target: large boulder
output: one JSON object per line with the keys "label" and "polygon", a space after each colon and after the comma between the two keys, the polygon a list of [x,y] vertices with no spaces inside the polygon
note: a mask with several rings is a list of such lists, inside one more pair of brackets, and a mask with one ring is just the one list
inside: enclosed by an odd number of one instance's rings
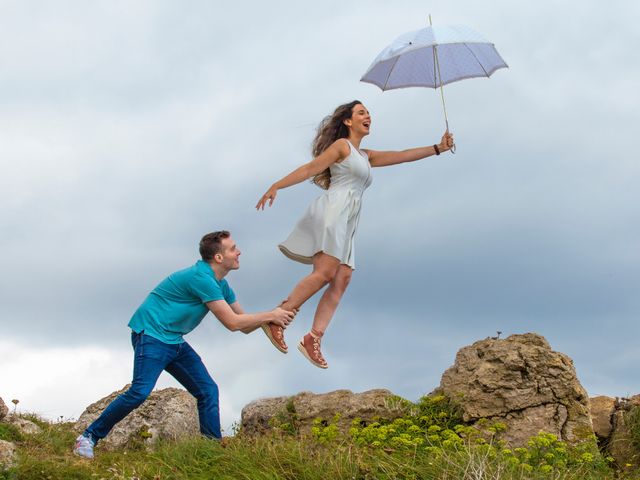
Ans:
{"label": "large boulder", "polygon": [[7,414],[9,410],[5,403],[4,402],[0,396],[0,420],[2,420]]}
{"label": "large boulder", "polygon": [[15,445],[9,441],[0,440],[0,469],[6,469],[10,468],[15,465]]}
{"label": "large boulder", "polygon": [[[161,439],[174,439],[199,435],[199,421],[196,402],[194,397],[184,390],[176,388],[167,388],[152,392],[145,402],[116,425],[105,439],[98,444],[110,449],[119,448],[137,444],[150,445]],[[76,430],[81,433],[99,416],[109,403],[129,388],[129,384],[122,389],[88,406],[76,423]]]}
{"label": "large boulder", "polygon": [[605,441],[609,438],[613,430],[613,420],[616,409],[616,398],[605,396],[597,396],[590,399],[590,411],[594,432],[600,441]]}
{"label": "large boulder", "polygon": [[586,392],[579,382],[571,358],[561,353],[553,351],[544,337],[531,333],[510,336],[506,339],[488,338],[458,350],[454,365],[443,373],[439,390],[460,405],[464,421],[472,423],[484,418],[505,423],[508,427],[502,438],[513,446],[523,446],[531,436],[543,431],[557,435],[559,439],[572,443],[594,436],[589,411],[589,400]]}
{"label": "large boulder", "polygon": [[38,425],[31,421],[21,417],[15,414],[9,414],[3,419],[3,423],[11,424],[17,428],[22,434],[30,435],[39,434],[42,430]]}
{"label": "large boulder", "polygon": [[308,432],[316,419],[333,422],[335,415],[340,414],[336,425],[343,431],[349,428],[353,420],[357,418],[366,423],[378,418],[391,420],[403,415],[408,402],[388,391],[381,388],[360,393],[353,393],[348,390],[339,390],[323,394],[315,394],[308,392],[303,392],[293,396],[261,399],[249,403],[242,409],[241,418],[241,426],[243,434],[253,435],[265,432],[275,427],[302,433]]}

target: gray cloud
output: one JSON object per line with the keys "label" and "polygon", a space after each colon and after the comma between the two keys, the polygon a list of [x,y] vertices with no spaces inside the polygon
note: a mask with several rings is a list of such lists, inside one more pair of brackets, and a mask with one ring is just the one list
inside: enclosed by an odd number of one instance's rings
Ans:
{"label": "gray cloud", "polygon": [[[357,81],[379,50],[401,33],[426,24],[424,5],[407,1],[390,8],[388,2],[303,4],[287,2],[224,5],[224,15],[216,2],[165,2],[65,2],[52,6],[38,2],[3,2],[0,18],[0,197],[1,249],[0,317],[8,339],[36,344],[120,346],[130,314],[162,277],[195,261],[198,237],[212,229],[229,228],[243,251],[241,269],[228,277],[247,310],[266,310],[283,298],[308,269],[284,259],[275,249],[318,190],[307,184],[280,192],[273,209],[258,213],[252,207],[269,184],[309,158],[309,146],[316,123],[339,103],[359,97],[371,109],[374,123],[366,148],[399,149],[436,142],[445,127],[437,91],[412,89],[384,93]],[[191,337],[212,367],[223,361],[224,388],[231,392],[235,410],[254,397],[312,389],[388,387],[412,399],[432,389],[460,346],[496,332],[536,331],[546,335],[554,347],[572,356],[587,389],[601,394],[637,393],[639,386],[629,366],[634,364],[639,282],[638,166],[633,155],[639,101],[635,91],[640,71],[633,49],[640,39],[631,18],[637,18],[640,7],[627,1],[622,14],[587,1],[577,10],[569,3],[516,4],[502,1],[490,11],[475,2],[459,1],[433,12],[436,23],[468,23],[493,41],[511,67],[484,78],[445,87],[449,116],[459,153],[377,171],[366,199],[357,246],[357,271],[324,344],[332,369],[313,373],[298,355],[278,356],[258,334],[247,337],[225,333],[210,316]],[[289,332],[290,344],[309,327],[315,302],[311,300]],[[270,378],[258,393],[249,387],[257,374]],[[262,358],[274,369],[246,372]],[[232,357],[231,361],[216,355],[224,345]]]}

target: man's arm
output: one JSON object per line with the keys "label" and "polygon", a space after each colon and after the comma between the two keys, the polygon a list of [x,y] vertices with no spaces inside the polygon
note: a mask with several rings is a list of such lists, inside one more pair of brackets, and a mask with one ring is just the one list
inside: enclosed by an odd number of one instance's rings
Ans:
{"label": "man's arm", "polygon": [[[230,305],[231,310],[232,309],[235,314],[241,315],[245,313],[241,305],[237,301],[231,304]],[[248,334],[252,332],[258,328],[257,326],[255,327],[249,327],[241,329],[240,331],[246,334]]]}
{"label": "man's arm", "polygon": [[230,305],[224,300],[217,300],[205,303],[208,308],[225,327],[232,331],[241,331],[248,333],[267,323],[273,323],[282,327],[286,328],[295,315],[294,312],[289,312],[278,307],[271,311],[251,314],[244,313],[241,307],[237,301]]}

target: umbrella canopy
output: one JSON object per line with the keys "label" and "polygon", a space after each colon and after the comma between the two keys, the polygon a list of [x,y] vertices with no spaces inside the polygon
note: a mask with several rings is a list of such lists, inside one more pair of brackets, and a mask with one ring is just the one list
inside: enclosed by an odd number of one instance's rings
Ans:
{"label": "umbrella canopy", "polygon": [[436,88],[463,79],[477,77],[488,77],[498,69],[508,67],[493,45],[472,29],[463,25],[444,26],[432,26],[406,33],[399,37],[379,54],[361,79],[361,81],[374,84],[383,90],[387,90],[418,86]]}

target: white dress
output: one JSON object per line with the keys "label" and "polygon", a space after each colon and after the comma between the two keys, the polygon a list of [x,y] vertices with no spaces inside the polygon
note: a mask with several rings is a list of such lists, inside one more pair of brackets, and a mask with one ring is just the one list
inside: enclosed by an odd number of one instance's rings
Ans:
{"label": "white dress", "polygon": [[343,264],[355,269],[354,252],[354,240],[360,215],[363,192],[372,183],[370,162],[366,153],[358,151],[349,141],[350,153],[345,159],[330,166],[331,180],[329,189],[312,202],[287,239],[278,246],[282,253],[291,259],[306,264],[311,264],[316,253],[323,252],[338,259]]}

